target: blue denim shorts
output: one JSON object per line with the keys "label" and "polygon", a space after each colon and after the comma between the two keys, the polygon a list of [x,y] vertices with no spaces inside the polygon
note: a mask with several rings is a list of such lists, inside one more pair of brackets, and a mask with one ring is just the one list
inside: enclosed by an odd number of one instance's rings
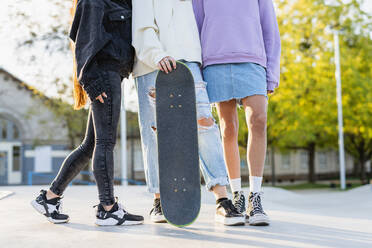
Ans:
{"label": "blue denim shorts", "polygon": [[235,99],[239,102],[247,96],[258,95],[263,95],[267,97],[267,92],[266,69],[260,65],[253,63],[233,63],[231,64],[219,64],[207,66],[203,71],[204,80],[207,82],[207,90],[210,102],[212,103],[228,101],[234,99]]}

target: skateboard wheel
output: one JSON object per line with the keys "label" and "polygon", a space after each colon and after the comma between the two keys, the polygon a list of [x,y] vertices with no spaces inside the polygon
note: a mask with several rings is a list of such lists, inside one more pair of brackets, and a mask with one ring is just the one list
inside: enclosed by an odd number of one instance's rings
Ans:
{"label": "skateboard wheel", "polygon": [[178,192],[178,190],[176,189],[174,189],[174,192]]}
{"label": "skateboard wheel", "polygon": [[172,94],[170,94],[170,98],[173,98],[175,96]]}
{"label": "skateboard wheel", "polygon": [[179,94],[178,97],[181,97],[183,95]]}
{"label": "skateboard wheel", "polygon": [[174,178],[174,181],[177,181],[177,178]]}
{"label": "skateboard wheel", "polygon": [[175,106],[171,105],[170,104],[170,108],[173,108]]}
{"label": "skateboard wheel", "polygon": [[178,105],[179,108],[182,108],[182,105]]}
{"label": "skateboard wheel", "polygon": [[186,192],[188,190],[184,189],[183,188],[183,192]]}
{"label": "skateboard wheel", "polygon": [[184,181],[186,181],[186,178],[181,179]]}

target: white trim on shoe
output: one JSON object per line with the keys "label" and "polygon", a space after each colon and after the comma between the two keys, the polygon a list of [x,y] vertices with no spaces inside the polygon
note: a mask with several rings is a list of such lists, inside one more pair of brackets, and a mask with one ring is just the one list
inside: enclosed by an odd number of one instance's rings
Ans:
{"label": "white trim on shoe", "polygon": [[[103,219],[98,219],[97,217],[95,224],[98,226],[115,226],[119,223],[118,220],[117,220],[113,218]],[[135,225],[139,225],[144,223],[144,221],[131,221],[127,220],[120,225],[122,226],[128,226]]]}
{"label": "white trim on shoe", "polygon": [[221,215],[217,214],[215,214],[215,221],[224,225],[229,226],[244,225],[245,223],[245,218],[244,216],[240,217],[225,217]]}
{"label": "white trim on shoe", "polygon": [[164,215],[150,215],[150,220],[154,223],[167,223],[166,219],[165,219]]}
{"label": "white trim on shoe", "polygon": [[263,214],[256,214],[253,216],[249,217],[248,221],[249,225],[256,226],[266,226],[270,224],[270,219],[267,215]]}

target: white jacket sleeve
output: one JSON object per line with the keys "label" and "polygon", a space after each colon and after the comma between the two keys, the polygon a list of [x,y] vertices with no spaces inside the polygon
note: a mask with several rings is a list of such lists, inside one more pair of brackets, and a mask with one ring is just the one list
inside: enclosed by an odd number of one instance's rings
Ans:
{"label": "white jacket sleeve", "polygon": [[154,9],[154,0],[136,0],[132,1],[133,5],[132,34],[133,39],[132,44],[136,51],[137,59],[152,68],[157,68],[157,65],[160,60],[168,55],[164,50],[158,36],[159,29],[155,22]]}

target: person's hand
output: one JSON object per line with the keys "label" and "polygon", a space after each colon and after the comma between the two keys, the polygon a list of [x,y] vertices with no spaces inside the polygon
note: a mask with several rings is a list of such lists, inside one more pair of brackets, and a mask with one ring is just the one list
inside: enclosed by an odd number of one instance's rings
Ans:
{"label": "person's hand", "polygon": [[[167,56],[168,57],[164,57],[158,64],[158,67],[159,69],[167,74],[173,70],[174,69],[176,69],[176,61],[173,57]],[[172,65],[169,63],[172,62]]]}
{"label": "person's hand", "polygon": [[104,103],[103,97],[106,98],[107,98],[107,96],[105,92],[104,92],[95,98],[97,99],[95,100],[98,100],[102,103]]}
{"label": "person's hand", "polygon": [[267,90],[267,94],[270,95],[274,93],[274,91],[272,90]]}

